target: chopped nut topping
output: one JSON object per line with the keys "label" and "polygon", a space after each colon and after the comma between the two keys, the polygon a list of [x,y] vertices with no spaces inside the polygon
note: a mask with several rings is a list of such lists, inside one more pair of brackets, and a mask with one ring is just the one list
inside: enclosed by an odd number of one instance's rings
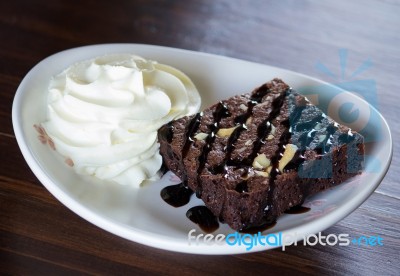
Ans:
{"label": "chopped nut topping", "polygon": [[264,171],[255,171],[255,174],[259,176],[268,177],[269,177],[269,173]]}
{"label": "chopped nut topping", "polygon": [[263,169],[267,168],[270,164],[271,163],[270,158],[269,160],[263,152],[262,154],[258,155],[254,160],[252,164],[253,167],[259,169]]}
{"label": "chopped nut topping", "polygon": [[291,161],[295,154],[298,148],[296,145],[291,144],[287,144],[285,148],[285,150],[282,157],[279,161],[279,165],[278,169],[282,172],[285,166]]}
{"label": "chopped nut topping", "polygon": [[317,123],[314,128],[316,130],[320,130],[322,127],[321,123]]}
{"label": "chopped nut topping", "polygon": [[236,125],[235,127],[227,128],[222,128],[218,130],[217,135],[217,136],[222,137],[226,137],[230,136],[237,127]]}
{"label": "chopped nut topping", "polygon": [[273,135],[275,135],[276,129],[276,128],[272,123],[271,125],[271,130],[270,134]]}
{"label": "chopped nut topping", "polygon": [[254,118],[250,116],[246,121],[245,124],[247,125],[251,124],[251,123],[253,119]]}
{"label": "chopped nut topping", "polygon": [[241,109],[244,111],[247,111],[248,107],[246,105],[242,104],[240,104],[239,107]]}
{"label": "chopped nut topping", "polygon": [[270,124],[271,126],[271,130],[269,135],[267,136],[266,140],[271,140],[273,139],[276,132],[276,127],[272,124],[269,123],[269,122],[266,124]]}
{"label": "chopped nut topping", "polygon": [[252,145],[254,143],[250,140],[247,140],[245,143],[246,146]]}
{"label": "chopped nut topping", "polygon": [[209,135],[206,133],[201,132],[197,134],[193,137],[197,140],[203,140]]}

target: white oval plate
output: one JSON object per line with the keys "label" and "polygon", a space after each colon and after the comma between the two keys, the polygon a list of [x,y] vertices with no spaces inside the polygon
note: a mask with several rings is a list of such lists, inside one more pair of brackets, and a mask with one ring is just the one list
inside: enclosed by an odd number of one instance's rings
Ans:
{"label": "white oval plate", "polygon": [[[281,78],[295,89],[309,95],[313,102],[328,103],[326,110],[331,117],[340,121],[337,110],[342,104],[351,102],[359,111],[360,117],[352,126],[356,130],[360,130],[368,123],[366,135],[370,141],[367,146],[367,154],[375,159],[367,158],[366,165],[366,172],[341,185],[312,197],[307,200],[305,205],[311,207],[311,211],[297,215],[282,215],[275,226],[262,234],[281,232],[285,235],[297,233],[299,237],[321,231],[338,222],[361,205],[377,187],[388,169],[392,154],[392,140],[389,128],[383,117],[372,107],[359,97],[311,77],[274,67],[216,55],[164,47],[138,44],[104,44],[71,49],[53,55],[40,62],[25,76],[16,93],[12,111],[13,126],[19,146],[27,163],[40,181],[56,198],[78,215],[101,228],[129,240],[157,248],[181,252],[203,254],[233,254],[265,250],[275,247],[258,245],[248,251],[245,246],[232,246],[225,243],[219,244],[188,242],[189,230],[196,229],[195,235],[202,233],[198,227],[186,218],[185,213],[191,207],[202,203],[194,196],[188,205],[178,208],[171,207],[160,198],[160,191],[164,186],[179,182],[172,174],[168,173],[159,181],[141,188],[139,190],[118,185],[107,185],[96,183],[77,175],[68,167],[47,147],[40,143],[33,125],[45,121],[47,88],[50,78],[76,62],[110,53],[132,53],[176,67],[186,73],[193,81],[200,91],[204,107],[235,94],[245,93],[275,77]],[[227,234],[235,232],[225,225],[221,225],[214,234]]]}

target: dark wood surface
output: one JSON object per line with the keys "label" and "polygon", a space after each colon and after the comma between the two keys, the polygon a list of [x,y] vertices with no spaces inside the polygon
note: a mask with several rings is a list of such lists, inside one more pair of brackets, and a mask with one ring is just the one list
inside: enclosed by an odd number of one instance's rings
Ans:
{"label": "dark wood surface", "polygon": [[[399,275],[400,225],[399,205],[400,201],[399,137],[400,131],[399,115],[400,29],[400,2],[395,0],[337,1],[228,1],[89,1],[45,0],[35,1],[0,1],[0,245],[0,274],[40,275],[87,274],[187,274],[247,274],[262,275],[266,274],[371,275]],[[348,49],[348,69],[351,73],[365,60],[370,59],[374,65],[359,76],[363,79],[372,79],[376,82],[380,111],[389,122],[394,140],[394,153],[391,168],[379,187],[366,202],[345,219],[326,230],[322,234],[379,235],[384,238],[384,246],[373,247],[307,246],[289,247],[284,253],[279,249],[257,253],[231,256],[204,256],[175,253],[156,249],[122,239],[94,226],[73,213],[54,198],[35,177],[26,164],[20,152],[12,129],[11,116],[12,101],[19,83],[27,72],[40,60],[61,50],[84,45],[118,42],[155,44],[225,55],[281,67],[323,79],[334,83],[344,81],[331,78],[316,69],[317,62],[321,62],[334,72],[340,72],[338,50]]]}

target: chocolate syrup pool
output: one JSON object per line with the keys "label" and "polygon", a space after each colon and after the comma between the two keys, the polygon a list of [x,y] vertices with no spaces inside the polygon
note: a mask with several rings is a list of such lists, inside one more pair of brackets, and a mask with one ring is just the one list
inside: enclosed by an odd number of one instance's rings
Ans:
{"label": "chocolate syrup pool", "polygon": [[[199,225],[199,226],[204,232],[209,233],[213,232],[219,228],[219,223],[217,217],[213,215],[211,211],[205,206],[196,206],[191,208],[187,211],[186,216],[193,222]],[[185,205],[189,202],[192,195],[193,195],[193,191],[182,183],[171,185],[166,187],[161,190],[160,195],[163,200],[170,205],[174,207],[180,207]]]}
{"label": "chocolate syrup pool", "polygon": [[193,191],[182,183],[174,185],[168,186],[162,189],[160,193],[161,197],[165,202],[174,207],[180,207],[185,205],[189,202],[191,197],[193,193]]}
{"label": "chocolate syrup pool", "polygon": [[[215,231],[219,228],[219,222],[217,217],[205,206],[196,206],[189,209],[186,213],[186,217],[195,223],[199,225],[202,230],[207,233],[211,233]],[[163,200],[170,205],[174,207],[181,207],[186,205],[190,201],[191,197],[194,193],[192,190],[182,183],[173,185],[167,186],[161,190],[160,195]],[[269,222],[262,225],[248,228],[244,228],[240,230],[240,232],[247,233],[255,233],[262,232],[275,226],[277,221],[272,221],[274,222]],[[299,206],[295,206],[285,211],[285,214],[302,214],[307,212],[311,209],[300,205]]]}

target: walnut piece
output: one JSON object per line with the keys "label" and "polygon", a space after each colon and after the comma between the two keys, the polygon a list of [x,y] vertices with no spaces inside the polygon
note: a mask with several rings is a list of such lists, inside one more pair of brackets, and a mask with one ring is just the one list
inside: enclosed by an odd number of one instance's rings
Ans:
{"label": "walnut piece", "polygon": [[237,127],[236,125],[235,127],[227,128],[223,128],[219,129],[216,135],[220,137],[226,137],[230,136]]}
{"label": "walnut piece", "polygon": [[269,177],[269,173],[265,171],[255,171],[255,174],[259,176],[268,177]]}
{"label": "walnut piece", "polygon": [[276,128],[272,123],[271,125],[271,130],[270,134],[273,135],[275,135],[276,129]]}
{"label": "walnut piece", "polygon": [[248,107],[246,105],[242,104],[240,104],[239,107],[241,109],[244,111],[247,111]]}
{"label": "walnut piece", "polygon": [[197,134],[193,137],[197,140],[203,140],[209,135],[206,133],[201,132]]}
{"label": "walnut piece", "polygon": [[245,125],[250,125],[252,123],[253,117],[251,116],[249,117],[248,117],[245,123]]}
{"label": "walnut piece", "polygon": [[291,161],[295,154],[298,149],[299,148],[295,145],[291,144],[287,144],[285,148],[285,150],[282,157],[279,161],[279,163],[278,170],[282,172],[285,166]]}
{"label": "walnut piece", "polygon": [[253,160],[252,166],[255,168],[260,169],[264,169],[268,167],[271,163],[270,159],[268,159],[264,153],[260,154]]}

